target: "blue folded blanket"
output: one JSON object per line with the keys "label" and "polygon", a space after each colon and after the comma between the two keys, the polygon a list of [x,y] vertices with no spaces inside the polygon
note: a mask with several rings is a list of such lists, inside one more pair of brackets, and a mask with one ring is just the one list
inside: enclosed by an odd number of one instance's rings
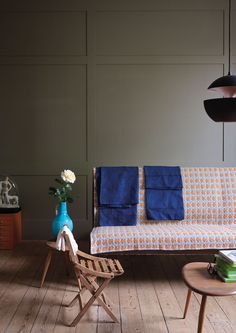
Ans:
{"label": "blue folded blanket", "polygon": [[121,226],[136,225],[137,221],[137,205],[133,205],[129,207],[108,207],[100,206],[99,209],[99,225],[102,226]]}
{"label": "blue folded blanket", "polygon": [[101,226],[110,225],[135,225],[137,221],[137,214],[138,192],[139,185],[138,172],[138,167],[102,167],[97,169],[96,173],[97,179],[98,203],[100,208],[99,211],[99,223]]}
{"label": "blue folded blanket", "polygon": [[182,181],[181,172],[179,167],[159,167],[147,166],[144,167],[146,196],[146,210],[147,218],[151,220],[180,220],[184,219],[184,209],[182,193]]}
{"label": "blue folded blanket", "polygon": [[168,190],[175,189],[182,189],[182,179],[181,175],[160,175],[156,176],[148,176],[144,179],[146,179],[146,188],[151,189],[170,189]]}

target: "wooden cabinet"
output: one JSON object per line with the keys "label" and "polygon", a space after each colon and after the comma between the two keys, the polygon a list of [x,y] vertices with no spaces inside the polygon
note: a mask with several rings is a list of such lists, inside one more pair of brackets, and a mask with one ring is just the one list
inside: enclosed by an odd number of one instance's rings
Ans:
{"label": "wooden cabinet", "polygon": [[22,237],[21,215],[21,211],[20,211],[16,213],[7,213],[1,214],[0,212],[0,249],[12,249],[17,243],[21,241]]}

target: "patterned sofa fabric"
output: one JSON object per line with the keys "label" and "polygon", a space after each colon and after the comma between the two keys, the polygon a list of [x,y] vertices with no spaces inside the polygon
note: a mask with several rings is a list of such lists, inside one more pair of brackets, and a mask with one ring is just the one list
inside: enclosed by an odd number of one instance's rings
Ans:
{"label": "patterned sofa fabric", "polygon": [[[183,185],[183,194],[185,213],[185,219],[182,221],[150,221],[146,219],[145,208],[145,196],[143,182],[143,168],[139,168],[139,193],[138,216],[137,226],[117,227],[94,227],[91,233],[91,253],[100,253],[139,250],[181,250],[231,248],[236,246],[236,226],[235,222],[236,208],[236,168],[231,167],[227,168],[207,167],[186,167],[181,169]],[[96,183],[94,177],[94,212],[95,224],[97,225],[98,210],[96,192]]]}

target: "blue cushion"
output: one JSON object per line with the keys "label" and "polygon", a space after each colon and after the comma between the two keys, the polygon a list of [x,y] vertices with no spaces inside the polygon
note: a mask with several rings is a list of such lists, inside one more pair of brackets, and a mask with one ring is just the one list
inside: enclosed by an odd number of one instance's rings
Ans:
{"label": "blue cushion", "polygon": [[139,198],[138,196],[139,192],[139,178],[138,167],[99,167],[96,172],[97,180],[97,187],[99,210],[99,226],[113,226],[132,225],[136,225],[137,221],[137,205]]}

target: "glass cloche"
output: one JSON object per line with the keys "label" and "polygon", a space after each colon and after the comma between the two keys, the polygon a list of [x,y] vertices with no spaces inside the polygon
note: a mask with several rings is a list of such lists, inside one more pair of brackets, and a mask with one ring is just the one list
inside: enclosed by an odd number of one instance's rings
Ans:
{"label": "glass cloche", "polygon": [[16,184],[13,179],[8,176],[4,176],[0,175],[0,211],[7,211],[18,210],[20,209],[19,196],[18,188]]}

